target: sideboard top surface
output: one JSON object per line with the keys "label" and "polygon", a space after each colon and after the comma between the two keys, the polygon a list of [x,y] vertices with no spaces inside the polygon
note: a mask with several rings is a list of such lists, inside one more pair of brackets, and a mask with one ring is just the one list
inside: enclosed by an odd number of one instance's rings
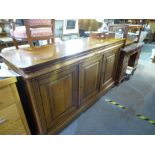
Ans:
{"label": "sideboard top surface", "polygon": [[79,55],[84,54],[90,50],[91,50],[108,46],[108,45],[116,43],[123,42],[123,39],[117,39],[99,40],[87,38],[83,38],[81,39],[75,39],[66,41],[62,41],[58,42],[53,45],[49,45],[33,49],[33,50],[27,47],[27,48],[18,49],[10,50],[5,50],[5,51],[1,53],[1,55],[5,60],[13,65],[17,68],[24,69],[32,67],[48,62],[55,62],[69,58]]}

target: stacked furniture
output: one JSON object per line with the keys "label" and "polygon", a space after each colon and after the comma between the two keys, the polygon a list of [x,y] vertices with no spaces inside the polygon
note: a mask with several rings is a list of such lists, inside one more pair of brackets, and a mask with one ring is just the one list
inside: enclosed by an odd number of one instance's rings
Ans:
{"label": "stacked furniture", "polygon": [[[1,51],[1,50],[7,47],[9,47],[14,46],[13,41],[10,35],[11,23],[12,23],[10,19],[0,19],[0,53]],[[20,45],[27,44],[27,41],[18,40],[17,42],[19,46]],[[18,23],[13,23],[16,24],[18,25]],[[18,21],[20,21],[19,18]]]}
{"label": "stacked furniture", "polygon": [[117,31],[118,33],[121,32],[122,34],[122,38],[126,39],[125,40],[123,48],[122,47],[119,59],[119,63],[118,67],[117,72],[118,73],[116,78],[117,84],[118,84],[127,78],[128,79],[129,79],[127,74],[126,73],[128,67],[131,68],[132,68],[132,75],[136,69],[138,62],[141,50],[143,43],[139,43],[140,39],[141,32],[143,28],[142,25],[120,24],[109,25],[109,30],[115,32]]}
{"label": "stacked furniture", "polygon": [[[9,43],[7,42],[2,41],[5,39],[6,40],[7,39],[8,40],[9,39],[9,35],[8,28],[10,27],[10,23],[9,20],[6,20],[0,19],[0,52],[3,48],[7,47],[7,43]],[[9,42],[10,43],[10,40]]]}
{"label": "stacked furniture", "polygon": [[118,69],[117,72],[118,73],[117,76],[117,84],[118,84],[124,80],[125,78],[126,80],[126,71],[128,67],[128,66],[132,67],[132,71],[133,69],[132,74],[133,74],[137,67],[138,62],[141,50],[143,44],[141,43],[134,43],[130,45],[125,47],[126,48],[122,48],[120,56]]}
{"label": "stacked furniture", "polygon": [[8,20],[6,20],[0,19],[0,37],[5,37],[9,36],[10,25],[10,21]]}

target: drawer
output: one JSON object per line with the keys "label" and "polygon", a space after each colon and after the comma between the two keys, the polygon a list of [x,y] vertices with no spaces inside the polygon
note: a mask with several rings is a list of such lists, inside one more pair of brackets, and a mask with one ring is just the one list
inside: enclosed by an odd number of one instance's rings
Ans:
{"label": "drawer", "polygon": [[16,104],[13,104],[1,110],[0,111],[0,134],[21,134],[25,132],[25,130],[22,122],[20,118]]}
{"label": "drawer", "polygon": [[2,126],[4,127],[0,128],[0,135],[26,135],[26,132],[21,119],[18,119],[18,120],[7,126]]}
{"label": "drawer", "polygon": [[16,99],[12,91],[10,86],[6,86],[8,87],[4,87],[0,88],[0,110],[12,104],[16,101]]}

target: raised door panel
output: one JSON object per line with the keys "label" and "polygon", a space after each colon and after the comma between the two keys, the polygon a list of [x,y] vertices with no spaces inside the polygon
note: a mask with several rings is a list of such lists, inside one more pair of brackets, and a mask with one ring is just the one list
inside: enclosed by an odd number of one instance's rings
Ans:
{"label": "raised door panel", "polygon": [[119,55],[118,49],[113,49],[115,50],[109,51],[103,54],[103,64],[102,69],[101,84],[101,88],[103,89],[113,84],[114,84],[115,80],[115,76],[117,67],[118,59],[118,53]]}
{"label": "raised door panel", "polygon": [[73,76],[69,75],[61,79],[59,79],[57,80],[52,83],[45,85],[48,87],[48,91],[50,95],[49,94],[49,99],[53,104],[53,115],[54,119],[64,112],[66,108],[67,109],[70,108],[72,105],[72,97],[71,95],[73,90],[72,85],[72,77]]}
{"label": "raised door panel", "polygon": [[107,57],[106,60],[106,66],[104,80],[105,82],[111,79],[112,77],[113,79],[114,62],[115,62],[115,54],[112,55]]}
{"label": "raised door panel", "polygon": [[101,59],[97,59],[96,61],[90,62],[92,61],[87,61],[81,64],[80,65],[80,104],[82,104],[87,101],[87,100],[95,95],[99,90],[100,71],[101,63]]}
{"label": "raised door panel", "polygon": [[58,123],[64,122],[62,121],[77,109],[77,90],[78,86],[77,73],[77,68],[75,67],[71,69],[49,74],[43,78],[39,80],[39,84],[42,101],[45,115],[47,127],[49,131],[54,125],[55,125]]}

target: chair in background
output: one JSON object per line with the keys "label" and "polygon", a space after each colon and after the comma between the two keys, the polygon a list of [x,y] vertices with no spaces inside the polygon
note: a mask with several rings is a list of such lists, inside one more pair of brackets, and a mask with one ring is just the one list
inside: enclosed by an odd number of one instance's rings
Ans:
{"label": "chair in background", "polygon": [[[109,29],[109,31],[114,32],[115,32],[115,38],[119,37],[117,38],[121,37],[119,38],[125,38],[124,46],[125,46],[127,37],[128,36],[129,26],[125,24],[111,24],[113,25],[108,25]],[[116,34],[120,34],[121,35],[116,35]]]}
{"label": "chair in background", "polygon": [[109,27],[109,31],[117,32],[117,31],[121,30],[123,32],[123,36],[121,37],[126,38],[127,38],[129,27],[128,25],[122,24],[115,24],[107,26]]}
{"label": "chair in background", "polygon": [[[21,26],[17,27],[15,26],[15,22],[12,21],[12,30],[11,28],[10,33],[13,39],[14,44],[17,50],[18,48],[18,41],[16,40],[21,40],[28,41],[29,44],[31,48],[34,48],[33,42],[39,40],[47,40],[48,45],[49,44],[51,44],[55,43],[55,34],[54,36],[55,28],[55,20],[53,19],[24,19],[24,25],[26,26]],[[51,43],[50,41],[51,39]]]}

